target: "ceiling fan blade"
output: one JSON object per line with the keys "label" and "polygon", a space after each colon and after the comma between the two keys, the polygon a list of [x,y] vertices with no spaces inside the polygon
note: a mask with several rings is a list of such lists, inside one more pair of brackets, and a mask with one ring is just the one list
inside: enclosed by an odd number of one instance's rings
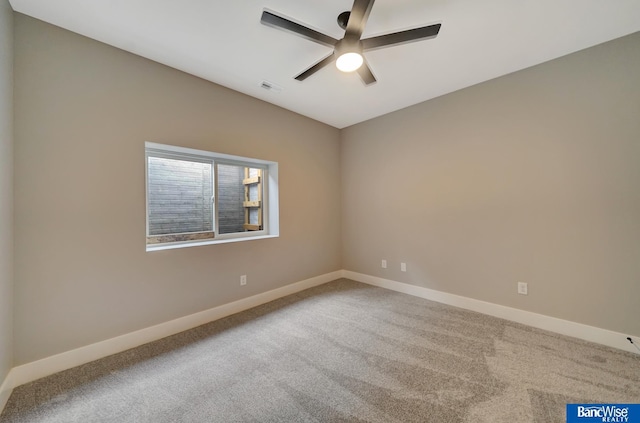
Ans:
{"label": "ceiling fan blade", "polygon": [[360,68],[358,68],[357,72],[364,84],[368,86],[369,85],[374,83],[377,82],[377,81],[370,68],[366,62],[365,61]]}
{"label": "ceiling fan blade", "polygon": [[303,81],[307,78],[315,73],[335,60],[335,54],[332,52],[330,55],[320,61],[301,73],[294,78],[299,81]]}
{"label": "ceiling fan blade", "polygon": [[369,38],[361,40],[363,51],[373,50],[375,49],[417,41],[436,37],[440,30],[442,24],[436,24],[428,26],[404,31],[402,31],[388,34]]}
{"label": "ceiling fan blade", "polygon": [[333,47],[337,44],[338,40],[312,29],[266,10],[263,10],[261,18],[261,23],[271,27],[289,32],[315,42],[329,47]]}
{"label": "ceiling fan blade", "polygon": [[374,0],[355,0],[348,20],[345,34],[345,38],[359,40],[361,37],[370,13],[374,3]]}

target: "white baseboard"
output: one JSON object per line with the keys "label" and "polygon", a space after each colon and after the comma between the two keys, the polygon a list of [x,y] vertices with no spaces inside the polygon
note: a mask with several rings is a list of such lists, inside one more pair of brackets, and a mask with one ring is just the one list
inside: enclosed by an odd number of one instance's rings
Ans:
{"label": "white baseboard", "polygon": [[130,333],[52,356],[22,365],[13,368],[3,386],[3,390],[0,395],[4,395],[5,384],[10,393],[13,388],[63,370],[68,369],[160,339],[260,305],[303,290],[338,279],[342,276],[342,271],[335,271],[236,301]]}
{"label": "white baseboard", "polygon": [[12,369],[6,376],[0,385],[0,414],[5,406],[8,400],[15,385],[13,384]]}
{"label": "white baseboard", "polygon": [[592,342],[637,354],[638,352],[626,339],[628,335],[587,325],[526,311],[444,292],[350,271],[342,270],[343,277],[356,281],[427,299],[504,319],[556,333]]}

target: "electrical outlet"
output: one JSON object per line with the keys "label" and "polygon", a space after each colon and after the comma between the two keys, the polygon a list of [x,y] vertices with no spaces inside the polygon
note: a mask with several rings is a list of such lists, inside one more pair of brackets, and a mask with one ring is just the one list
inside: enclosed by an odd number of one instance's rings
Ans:
{"label": "electrical outlet", "polygon": [[246,285],[247,283],[247,276],[245,275],[241,275],[240,278],[240,285]]}
{"label": "electrical outlet", "polygon": [[524,282],[518,282],[518,286],[517,290],[518,294],[524,295],[528,295],[528,284]]}
{"label": "electrical outlet", "polygon": [[401,263],[401,270],[402,272],[406,272],[407,270],[407,268],[406,263],[402,262],[404,263]]}
{"label": "electrical outlet", "polygon": [[383,259],[381,262],[381,267],[385,269],[387,268],[387,260]]}

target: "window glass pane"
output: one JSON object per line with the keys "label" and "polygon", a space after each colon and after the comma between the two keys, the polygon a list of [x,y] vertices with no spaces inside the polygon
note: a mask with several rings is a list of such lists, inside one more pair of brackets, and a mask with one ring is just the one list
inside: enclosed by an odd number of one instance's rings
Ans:
{"label": "window glass pane", "polygon": [[217,169],[218,198],[217,202],[218,224],[218,233],[223,234],[242,232],[262,229],[262,189],[261,170],[238,165],[218,164]]}
{"label": "window glass pane", "polygon": [[198,232],[213,232],[212,183],[212,164],[179,159],[148,156],[148,223],[150,236]]}

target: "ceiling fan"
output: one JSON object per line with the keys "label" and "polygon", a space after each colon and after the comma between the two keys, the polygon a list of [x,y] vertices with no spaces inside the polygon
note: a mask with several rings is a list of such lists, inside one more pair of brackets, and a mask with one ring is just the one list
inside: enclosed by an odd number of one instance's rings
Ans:
{"label": "ceiling fan", "polygon": [[355,0],[351,11],[346,11],[340,14],[337,19],[339,26],[345,30],[345,35],[340,41],[332,37],[292,21],[271,11],[263,10],[261,23],[271,27],[289,32],[320,44],[333,48],[333,52],[295,77],[297,81],[302,81],[334,61],[338,69],[344,72],[351,72],[356,71],[366,86],[377,81],[362,54],[367,51],[436,37],[440,31],[441,23],[408,30],[396,32],[364,39],[361,38],[368,18],[375,0]]}

